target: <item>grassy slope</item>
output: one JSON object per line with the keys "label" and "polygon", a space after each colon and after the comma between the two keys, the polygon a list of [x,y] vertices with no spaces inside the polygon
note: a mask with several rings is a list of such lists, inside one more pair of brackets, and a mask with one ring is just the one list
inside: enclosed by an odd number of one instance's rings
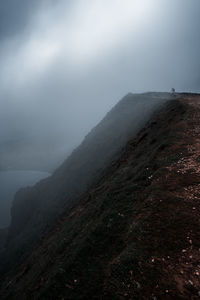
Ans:
{"label": "grassy slope", "polygon": [[[198,299],[198,292],[200,288],[198,271],[200,255],[199,228],[199,206],[200,196],[198,189],[200,178],[198,174],[199,160],[197,149],[191,153],[189,145],[196,147],[198,138],[200,109],[198,105],[195,109],[184,100],[172,102],[153,120],[140,132],[136,139],[129,142],[121,158],[111,165],[100,181],[86,193],[81,202],[62,218],[53,232],[48,235],[36,249],[24,265],[19,268],[18,273],[12,280],[4,282],[1,292],[1,299],[174,299]],[[192,160],[194,168],[189,168]]]}
{"label": "grassy slope", "polygon": [[83,142],[61,166],[52,176],[33,187],[24,189],[17,193],[12,208],[12,221],[9,229],[7,245],[6,251],[0,254],[0,273],[4,273],[8,268],[12,268],[16,262],[22,261],[23,256],[27,254],[32,247],[53,225],[59,215],[79,199],[81,194],[86,191],[91,184],[97,179],[105,168],[120,152],[122,148],[130,138],[134,137],[138,130],[142,128],[152,113],[159,105],[163,105],[170,95],[166,93],[147,93],[137,95],[129,94],[120,101],[94,129],[88,134]]}

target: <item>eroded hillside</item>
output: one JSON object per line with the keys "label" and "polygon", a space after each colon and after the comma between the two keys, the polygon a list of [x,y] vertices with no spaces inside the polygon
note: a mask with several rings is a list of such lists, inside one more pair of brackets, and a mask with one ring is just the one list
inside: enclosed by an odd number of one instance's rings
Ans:
{"label": "eroded hillside", "polygon": [[51,177],[38,183],[36,186],[20,190],[17,194],[13,203],[11,213],[12,218],[4,248],[0,249],[0,275],[7,271],[22,260],[42,236],[44,236],[52,227],[59,216],[73,205],[79,201],[81,194],[87,190],[94,181],[98,180],[104,170],[112,160],[117,158],[129,139],[133,138],[136,134],[145,124],[155,110],[160,109],[168,99],[172,96],[166,93],[146,93],[144,94],[129,94],[122,99],[106,116],[85,138],[82,143],[71,155],[56,171]]}
{"label": "eroded hillside", "polygon": [[61,218],[52,232],[48,234],[34,250],[31,256],[18,268],[17,275],[8,275],[2,285],[0,295],[2,299],[154,299],[199,299],[200,295],[200,150],[200,95],[180,95],[181,99],[172,101],[142,129],[135,139],[130,140],[119,159],[114,162],[105,171],[103,176],[82,198],[80,202]]}

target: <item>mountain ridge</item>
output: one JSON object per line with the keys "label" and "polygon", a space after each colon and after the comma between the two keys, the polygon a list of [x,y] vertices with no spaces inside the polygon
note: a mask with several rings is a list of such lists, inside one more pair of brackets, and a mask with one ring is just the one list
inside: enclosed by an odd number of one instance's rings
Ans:
{"label": "mountain ridge", "polygon": [[82,193],[86,191],[92,183],[96,181],[109,163],[120,155],[121,150],[129,139],[134,136],[139,131],[156,109],[162,107],[167,100],[171,98],[171,95],[166,93],[146,93],[144,94],[129,94],[124,97],[106,116],[85,138],[81,145],[74,150],[69,158],[54,172],[52,176],[40,182],[34,187],[22,189],[16,194],[11,211],[12,221],[8,230],[8,234],[5,246],[5,251],[1,251],[0,260],[0,273],[4,272],[15,263],[22,260],[23,255],[26,255],[38,240],[50,230],[57,219],[63,212],[77,202]]}
{"label": "mountain ridge", "polygon": [[67,299],[199,299],[200,284],[199,275],[200,244],[199,240],[200,200],[199,188],[200,180],[199,172],[200,143],[199,136],[200,95],[181,95],[182,98],[166,104],[163,110],[147,123],[134,139],[130,140],[119,158],[112,163],[101,178],[82,196],[82,200],[60,219],[53,231],[48,234],[35,249],[32,254],[18,270],[17,275],[8,277],[2,286],[0,294],[2,299]]}

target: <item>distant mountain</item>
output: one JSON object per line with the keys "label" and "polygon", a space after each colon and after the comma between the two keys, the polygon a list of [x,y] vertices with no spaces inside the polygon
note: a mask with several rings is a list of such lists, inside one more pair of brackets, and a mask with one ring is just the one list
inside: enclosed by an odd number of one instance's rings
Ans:
{"label": "distant mountain", "polygon": [[99,179],[108,165],[119,156],[123,148],[129,139],[133,138],[144,125],[156,109],[160,109],[166,101],[170,99],[171,95],[166,93],[147,93],[143,94],[129,94],[122,99],[106,116],[85,138],[83,142],[59,168],[55,172],[52,176],[33,187],[20,190],[16,195],[11,212],[12,219],[8,234],[5,251],[0,256],[1,266],[0,268],[1,272],[11,266],[17,261],[22,259],[23,255],[41,238],[51,229],[57,218],[73,205],[78,202],[80,197],[93,183]]}
{"label": "distant mountain", "polygon": [[[200,95],[176,95],[182,99],[169,102],[148,122],[134,139],[130,139],[116,160],[105,169],[102,175],[81,198],[78,204],[66,212],[53,228],[34,249],[29,258],[15,271],[15,275],[9,274],[2,284],[0,292],[1,299],[113,299],[199,299],[200,285],[199,281],[200,241],[200,206],[199,183],[200,185],[199,156],[200,114]],[[88,172],[94,175],[93,165],[88,166],[85,161],[92,162],[99,167],[99,157],[103,166],[116,152],[113,147],[117,134],[119,143],[123,141],[122,135],[127,133],[129,126],[122,130],[122,124],[133,126],[133,136],[142,124],[128,120],[134,113],[131,104],[137,108],[138,118],[143,116],[143,123],[147,117],[145,113],[146,109],[138,110],[140,106],[138,97],[148,105],[156,99],[149,95],[141,96],[129,95],[123,99],[88,136],[83,143],[54,175],[53,179],[60,178],[70,172],[77,179],[76,183],[84,189],[83,179]],[[37,199],[38,195],[35,188],[17,196],[15,206],[19,198],[31,203],[31,199]],[[51,195],[47,189],[40,198],[42,202],[41,208],[45,208],[42,198]],[[39,188],[43,185],[50,186],[50,181],[40,183]],[[66,186],[73,196],[68,181],[64,181]],[[111,139],[112,143],[106,146],[101,144]],[[104,131],[105,140],[100,139]],[[101,158],[109,153],[104,160]],[[30,226],[28,220],[25,226]],[[43,217],[46,217],[43,209]],[[34,215],[30,215],[31,221]],[[87,183],[91,181],[87,178]]]}

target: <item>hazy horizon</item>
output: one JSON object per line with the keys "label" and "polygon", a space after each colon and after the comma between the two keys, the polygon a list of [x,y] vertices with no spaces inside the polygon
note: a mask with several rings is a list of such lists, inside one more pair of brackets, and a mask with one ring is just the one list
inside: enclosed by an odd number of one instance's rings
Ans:
{"label": "hazy horizon", "polygon": [[178,91],[200,91],[199,64],[200,43],[198,35],[200,2],[196,0],[189,1],[185,0],[128,0],[124,1],[114,0],[80,0],[70,1],[26,0],[3,0],[0,4],[0,61],[1,65],[0,76],[0,145],[5,141],[26,139],[34,141],[41,141],[58,145],[57,151],[63,151],[69,153],[83,138],[125,94],[129,92],[168,91],[173,87]]}

